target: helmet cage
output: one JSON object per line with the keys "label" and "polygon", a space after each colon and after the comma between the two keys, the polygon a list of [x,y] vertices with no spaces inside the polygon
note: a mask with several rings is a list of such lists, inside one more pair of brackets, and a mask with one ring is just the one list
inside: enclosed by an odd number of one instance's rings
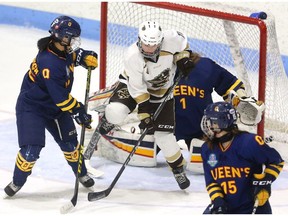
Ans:
{"label": "helmet cage", "polygon": [[202,130],[205,134],[211,141],[214,137],[216,133],[224,130],[228,131],[238,125],[236,124],[237,118],[237,114],[235,109],[231,104],[224,102],[218,102],[207,106],[209,107],[207,107],[204,111],[204,115],[201,122],[201,128]]}
{"label": "helmet cage", "polygon": [[210,121],[206,118],[208,117],[204,115],[202,118],[201,123],[201,128],[205,135],[211,140],[214,138],[215,134],[215,133],[211,126],[211,121]]}
{"label": "helmet cage", "polygon": [[70,46],[69,46],[67,51],[69,52],[67,53],[71,53],[77,50],[77,48],[78,50],[81,44],[81,38],[79,37],[72,37],[71,39]]}
{"label": "helmet cage", "polygon": [[138,43],[137,43],[139,50],[145,59],[146,58],[151,59],[155,61],[160,54],[161,48],[162,48],[162,44],[163,38],[160,44],[158,44],[158,45],[154,52],[153,53],[149,53],[144,51],[142,45],[143,42],[141,40],[139,36],[138,39]]}
{"label": "helmet cage", "polygon": [[[143,23],[142,23],[139,28],[138,41],[137,46],[138,44],[139,51],[142,53],[143,57],[155,60],[157,59],[160,53],[164,37],[163,36],[162,28],[160,26],[157,22],[147,21]],[[147,45],[148,46],[153,46],[157,45],[157,47],[153,53],[149,53],[144,51],[143,48],[143,44]]]}

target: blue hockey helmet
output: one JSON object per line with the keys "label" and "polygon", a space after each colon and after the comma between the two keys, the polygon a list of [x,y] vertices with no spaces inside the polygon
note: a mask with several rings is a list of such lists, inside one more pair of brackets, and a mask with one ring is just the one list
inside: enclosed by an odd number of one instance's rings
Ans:
{"label": "blue hockey helmet", "polygon": [[61,43],[62,45],[69,46],[69,52],[75,51],[76,50],[80,47],[81,43],[80,37],[81,33],[81,29],[80,26],[77,21],[76,22],[73,18],[66,16],[60,16],[56,18],[55,18],[53,22],[51,23],[49,31],[52,37]]}
{"label": "blue hockey helmet", "polygon": [[207,107],[204,111],[204,116],[202,117],[201,126],[202,131],[208,136],[208,138],[212,140],[214,138],[215,132],[219,132],[223,130],[227,131],[237,127],[237,115],[236,110],[233,106],[232,104],[225,102],[217,102],[209,105]]}

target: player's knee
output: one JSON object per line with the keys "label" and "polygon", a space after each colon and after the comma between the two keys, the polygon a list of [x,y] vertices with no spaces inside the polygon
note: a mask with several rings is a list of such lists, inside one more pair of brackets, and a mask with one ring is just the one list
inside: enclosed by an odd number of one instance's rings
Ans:
{"label": "player's knee", "polygon": [[71,142],[65,142],[65,144],[64,145],[60,145],[60,147],[64,155],[65,159],[69,162],[78,162],[79,154],[79,146],[80,146],[78,142],[77,143]]}
{"label": "player's knee", "polygon": [[108,104],[105,109],[105,114],[107,121],[113,124],[119,124],[123,122],[128,115],[130,111],[129,108],[125,105],[121,103],[115,102],[111,102],[113,103]]}
{"label": "player's knee", "polygon": [[29,145],[21,147],[20,151],[19,151],[23,157],[26,161],[36,161],[39,157],[42,147],[43,146],[32,145]]}
{"label": "player's knee", "polygon": [[59,146],[63,152],[71,152],[75,150],[78,144],[78,141],[76,137],[75,139],[73,139],[69,141],[63,141],[63,140],[59,142],[57,142]]}
{"label": "player's knee", "polygon": [[21,147],[20,151],[18,152],[16,161],[16,165],[21,171],[26,172],[30,172],[39,157],[42,146],[37,146],[31,145],[33,146],[27,145],[29,146],[25,146]]}

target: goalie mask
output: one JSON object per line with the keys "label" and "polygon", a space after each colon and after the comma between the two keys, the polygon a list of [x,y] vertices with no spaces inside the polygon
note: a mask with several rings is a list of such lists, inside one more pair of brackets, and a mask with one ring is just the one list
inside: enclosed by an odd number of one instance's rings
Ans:
{"label": "goalie mask", "polygon": [[59,16],[51,23],[49,31],[51,35],[54,39],[55,41],[60,42],[60,44],[66,47],[67,47],[67,53],[71,53],[75,51],[80,47],[81,43],[80,35],[81,33],[81,29],[79,24],[73,19],[67,16]]}
{"label": "goalie mask", "polygon": [[147,21],[143,23],[142,23],[139,28],[138,43],[137,42],[138,47],[144,58],[146,58],[155,62],[157,62],[161,49],[162,44],[164,39],[162,30],[160,26],[157,22],[153,21]]}
{"label": "goalie mask", "polygon": [[204,111],[204,115],[202,118],[201,124],[201,128],[205,135],[211,140],[213,140],[215,136],[215,133],[221,132],[223,130],[227,131],[231,131],[233,128],[237,128],[237,123],[236,125],[237,118],[237,114],[235,109],[230,103],[224,102],[217,102],[207,106],[207,107]]}

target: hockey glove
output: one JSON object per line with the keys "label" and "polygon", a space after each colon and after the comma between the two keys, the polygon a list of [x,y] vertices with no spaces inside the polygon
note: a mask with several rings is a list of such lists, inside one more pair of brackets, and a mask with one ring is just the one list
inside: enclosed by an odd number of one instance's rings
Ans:
{"label": "hockey glove", "polygon": [[139,123],[139,127],[141,131],[141,133],[143,132],[146,127],[148,131],[148,134],[153,134],[154,132],[154,127],[153,120],[151,116],[149,116],[141,120],[140,125]]}
{"label": "hockey glove", "polygon": [[265,104],[261,101],[256,100],[254,97],[246,96],[246,93],[244,89],[240,89],[236,92],[233,90],[230,91],[228,99],[228,103],[230,101],[240,115],[240,120],[243,124],[251,126],[256,125],[262,120],[262,115],[265,109]]}
{"label": "hockey glove", "polygon": [[87,69],[90,67],[93,70],[98,67],[98,54],[93,51],[86,51],[81,48],[76,51],[76,66],[80,65]]}
{"label": "hockey glove", "polygon": [[83,124],[85,127],[86,128],[91,129],[92,116],[85,111],[85,108],[83,104],[79,102],[77,106],[72,109],[72,113],[75,120],[78,124],[82,126]]}
{"label": "hockey glove", "polygon": [[271,194],[271,185],[274,179],[272,175],[265,173],[261,174],[254,174],[254,178],[252,179],[252,183],[254,187],[254,194],[255,200],[258,199],[258,204],[259,206],[263,206],[267,201],[269,198]]}
{"label": "hockey glove", "polygon": [[265,108],[264,102],[256,100],[254,97],[242,97],[240,98],[239,99],[239,103],[237,107],[238,108],[236,108],[240,115],[240,120],[243,124],[248,125],[256,125],[261,121],[263,112],[264,112]]}
{"label": "hockey glove", "polygon": [[149,134],[153,134],[154,132],[154,123],[152,117],[152,111],[151,109],[152,107],[149,101],[145,101],[147,102],[140,103],[138,106],[138,117],[140,120],[139,128],[140,128],[141,132],[141,134],[146,127],[148,131],[147,133]]}
{"label": "hockey glove", "polygon": [[209,207],[210,211],[210,214],[226,214],[228,209],[227,210],[227,205],[226,201],[222,198],[221,197],[217,197],[212,203],[213,204]]}
{"label": "hockey glove", "polygon": [[176,53],[174,57],[177,66],[180,72],[180,74],[182,74],[184,78],[187,78],[192,70],[195,66],[194,62],[193,61],[190,57],[190,52],[192,51],[183,51],[179,53]]}

